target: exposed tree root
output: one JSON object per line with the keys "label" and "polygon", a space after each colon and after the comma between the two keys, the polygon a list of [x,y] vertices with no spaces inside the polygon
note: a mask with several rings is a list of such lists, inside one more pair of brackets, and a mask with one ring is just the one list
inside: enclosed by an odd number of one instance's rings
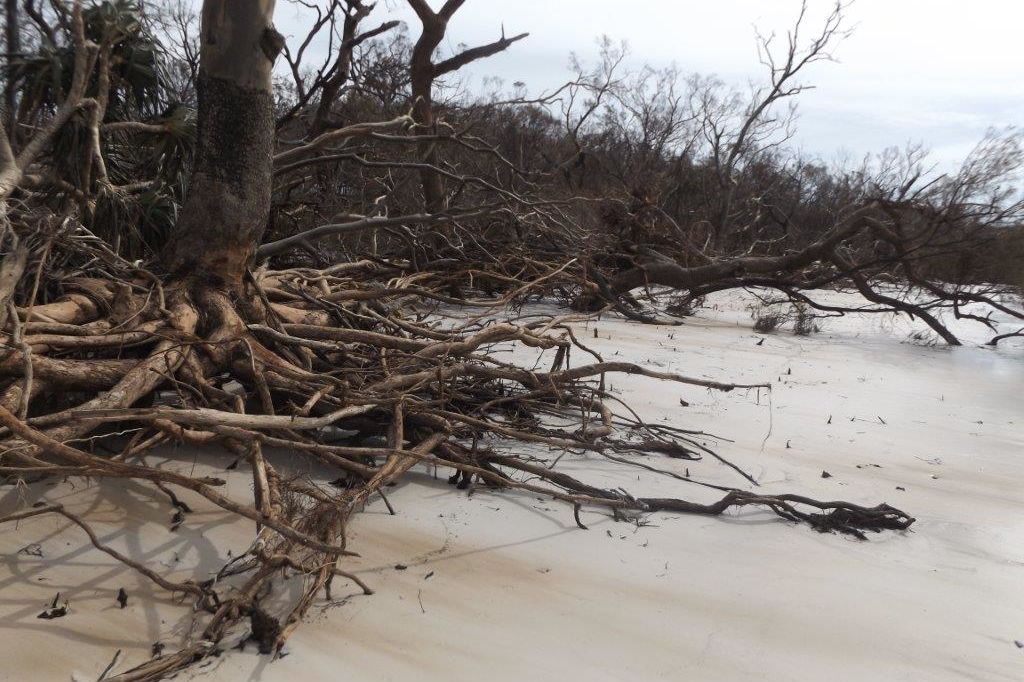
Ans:
{"label": "exposed tree root", "polygon": [[[817,530],[865,538],[868,531],[907,530],[915,520],[899,509],[763,492],[755,478],[678,425],[647,423],[606,386],[607,375],[624,373],[718,391],[771,389],[768,385],[711,381],[603,359],[574,334],[571,324],[589,315],[534,315],[521,306],[541,296],[597,314],[612,311],[639,322],[679,324],[643,309],[641,290],[671,289],[683,311],[712,291],[759,286],[779,293],[784,302],[831,314],[895,312],[921,321],[950,346],[960,343],[945,314],[987,325],[995,345],[1024,332],[1000,333],[992,313],[1024,323],[1018,289],[984,282],[962,258],[1022,221],[1024,203],[1014,188],[1024,157],[1017,134],[991,134],[952,176],[930,177],[915,150],[855,169],[830,171],[784,152],[792,120],[777,107],[802,91],[803,66],[828,58],[841,29],[845,4],[837,1],[818,32],[799,31],[805,11],[778,53],[767,36],[759,44],[771,87],[751,86],[749,101],[710,78],[677,83],[675,71],[622,74],[623,54],[606,45],[599,65],[537,100],[448,97],[441,116],[435,79],[509,47],[525,33],[438,57],[449,22],[463,1],[407,0],[423,27],[402,66],[403,42],[372,48],[366,42],[398,24],[362,31],[373,2],[329,2],[304,39],[284,53],[295,87],[272,87],[273,63],[285,40],[272,28],[272,1],[204,0],[200,39],[192,46],[186,2],[172,11],[184,58],[135,63],[135,57],[157,56],[166,37],[141,3],[26,2],[31,50],[7,49],[26,63],[5,71],[9,97],[0,143],[0,478],[15,485],[49,476],[130,480],[156,489],[181,519],[194,496],[256,527],[252,543],[209,580],[175,582],[102,543],[88,522],[57,504],[11,511],[0,523],[59,514],[85,533],[94,547],[192,605],[196,627],[181,647],[107,680],[157,680],[221,650],[247,633],[262,653],[277,654],[314,603],[340,578],[371,594],[372,588],[346,569],[348,521],[384,489],[418,465],[450,468],[460,490],[475,485],[558,499],[582,529],[583,507],[605,510],[617,519],[658,512],[719,516],[750,507]],[[582,452],[715,492],[712,501],[652,497],[590,485],[556,466],[567,452]],[[224,479],[151,466],[145,455],[166,442],[219,452],[252,479],[252,498],[226,495]],[[660,459],[698,460],[714,456],[737,474],[736,487],[701,481]],[[315,459],[340,485],[300,479],[263,452],[270,448]],[[328,268],[267,269],[266,259],[295,258],[299,247]],[[840,285],[858,292],[852,307],[815,302],[816,291]],[[302,56],[329,33],[332,56],[317,69]],[[301,594],[283,607],[270,596],[287,579],[302,580]],[[512,344],[539,356],[533,368],[506,359]],[[162,74],[147,88],[120,72]],[[198,104],[193,135],[187,126],[189,100]],[[12,110],[14,86],[25,92]],[[137,248],[121,247],[137,231]]]}
{"label": "exposed tree root", "polygon": [[[224,565],[217,580],[174,582],[101,543],[86,521],[56,505],[13,512],[0,523],[48,513],[60,514],[84,530],[95,547],[171,592],[190,596],[202,633],[175,653],[163,654],[110,680],[154,680],[216,652],[247,623],[262,652],[278,652],[320,594],[328,594],[335,578],[351,581],[369,595],[371,587],[344,569],[346,523],[371,499],[417,464],[450,467],[462,487],[474,480],[496,489],[521,490],[563,501],[578,519],[582,507],[606,508],[614,514],[668,512],[716,515],[751,505],[822,531],[837,531],[863,538],[865,531],[908,529],[914,519],[887,505],[868,508],[840,501],[824,502],[792,494],[772,495],[719,486],[725,495],[708,505],[683,499],[647,498],[591,486],[529,456],[483,446],[485,441],[531,443],[559,450],[592,451],[630,467],[630,451],[698,460],[707,449],[683,430],[645,425],[636,415],[616,416],[603,386],[608,373],[628,373],[720,391],[770,388],[766,384],[738,385],[652,371],[629,363],[606,361],[575,338],[565,318],[526,317],[498,323],[485,312],[459,321],[423,307],[424,277],[385,270],[386,281],[357,280],[336,270],[260,272],[239,292],[227,293],[196,282],[168,283],[110,256],[103,267],[119,279],[64,282],[62,298],[16,310],[7,323],[8,349],[0,360],[4,402],[0,407],[0,474],[11,480],[50,475],[133,479],[155,485],[178,510],[187,509],[174,490],[188,490],[227,512],[254,521],[257,529],[248,552]],[[253,480],[253,499],[246,503],[217,492],[224,480],[193,477],[145,464],[146,451],[165,441],[221,447],[247,464]],[[263,454],[264,446],[303,452],[350,481],[345,489],[297,479],[277,471]],[[553,358],[546,371],[534,371],[497,359],[498,344],[526,345]],[[276,580],[301,573],[303,592],[284,612],[263,605]],[[96,455],[77,444],[98,438],[122,445],[114,455]],[[641,467],[695,484],[699,481],[638,462]],[[570,366],[573,349],[594,360]],[[130,439],[111,437],[111,427],[134,434]],[[532,280],[525,280],[514,290],[527,295]],[[362,295],[386,291],[383,298]]]}

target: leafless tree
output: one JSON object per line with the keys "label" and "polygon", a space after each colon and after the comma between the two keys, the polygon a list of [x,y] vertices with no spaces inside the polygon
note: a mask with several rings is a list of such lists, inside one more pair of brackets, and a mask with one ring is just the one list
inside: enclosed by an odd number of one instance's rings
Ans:
{"label": "leafless tree", "polygon": [[[861,292],[859,312],[906,313],[922,319],[951,344],[959,342],[942,321],[945,311],[991,325],[982,309],[1024,319],[1002,288],[957,275],[952,257],[1020,223],[1024,208],[1011,186],[1023,163],[1019,135],[991,134],[955,174],[930,174],[917,150],[889,153],[856,169],[832,169],[784,150],[788,117],[775,109],[807,87],[796,79],[842,35],[839,5],[809,44],[801,41],[802,14],[781,58],[762,40],[771,82],[744,101],[715,83],[671,69],[628,71],[619,49],[606,42],[599,63],[549,94],[438,99],[438,81],[467,64],[505,49],[525,33],[439,58],[438,49],[462,0],[448,0],[436,12],[421,0],[409,0],[423,27],[412,48],[388,21],[363,31],[374,6],[355,0],[317,3],[309,31],[290,45],[273,29],[273,0],[205,0],[198,33],[183,4],[144,16],[120,4],[109,27],[92,3],[26,3],[31,38],[60,56],[65,80],[20,73],[19,134],[0,134],[0,334],[0,475],[16,481],[43,475],[139,480],[185,513],[184,493],[256,524],[254,543],[211,579],[174,581],[104,544],[87,522],[58,505],[14,511],[0,523],[55,513],[73,522],[95,547],[172,593],[189,596],[199,621],[195,640],[111,679],[156,680],[217,652],[235,625],[247,618],[262,652],[279,652],[316,599],[342,581],[371,590],[345,568],[348,519],[417,463],[450,467],[454,483],[552,496],[574,512],[591,505],[619,515],[664,511],[711,515],[750,505],[821,530],[852,534],[909,527],[915,520],[901,510],[756,490],[757,481],[735,466],[743,486],[721,486],[659,470],[686,485],[704,485],[721,493],[713,503],[637,496],[588,484],[528,455],[487,447],[495,439],[586,451],[628,467],[624,453],[657,453],[676,458],[722,457],[680,428],[644,423],[606,390],[606,375],[622,372],[719,391],[769,388],[701,379],[603,359],[573,334],[574,311],[547,317],[517,312],[531,297],[544,296],[649,320],[643,297],[662,286],[689,300],[729,287],[762,287],[815,311],[839,314],[852,310],[821,302],[814,292],[839,285]],[[136,99],[119,51],[148,30],[170,31],[181,80],[153,101],[188,103],[193,81],[198,114],[193,155],[180,153],[190,128]],[[166,441],[223,450],[253,477],[251,500],[221,493],[222,480],[149,465],[143,455]],[[158,253],[127,257],[124,244],[89,229],[107,221],[126,235],[137,224],[106,207],[126,207],[143,195],[163,200],[173,218]],[[263,453],[268,446],[311,458],[343,476],[334,484],[292,477]],[[504,360],[494,346],[510,341],[551,353],[549,370],[526,370]],[[287,574],[303,582],[296,599],[270,607],[261,597]],[[272,65],[281,51],[291,76],[287,96],[275,101]],[[309,67],[309,45],[318,37],[331,45],[322,64]],[[81,448],[81,439],[109,444],[114,456]],[[295,256],[301,249],[328,259],[313,266]],[[446,317],[446,309],[471,305],[469,317]],[[359,434],[359,440],[331,441],[338,429]],[[287,230],[267,231],[280,214],[288,217]],[[169,186],[187,176],[187,194]]]}
{"label": "leafless tree", "polygon": [[[449,22],[466,0],[447,0],[436,13],[425,0],[409,0],[409,4],[415,12],[422,25],[422,31],[414,46],[411,57],[410,72],[413,103],[413,115],[421,132],[436,133],[437,129],[433,98],[434,81],[472,62],[496,54],[530,34],[524,32],[506,39],[503,29],[500,39],[485,45],[469,48],[439,62],[435,62],[435,54],[446,33]],[[426,167],[420,171],[425,207],[428,212],[437,212],[446,206],[443,177],[432,168]],[[438,162],[436,146],[433,141],[423,141],[420,146],[420,160],[429,166],[436,166]]]}

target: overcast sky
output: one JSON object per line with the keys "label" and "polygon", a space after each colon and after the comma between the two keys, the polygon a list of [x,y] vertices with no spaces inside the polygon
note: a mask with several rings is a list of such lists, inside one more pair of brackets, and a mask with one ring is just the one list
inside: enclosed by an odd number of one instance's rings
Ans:
{"label": "overcast sky", "polygon": [[[911,141],[925,143],[944,164],[963,156],[988,128],[1024,125],[1024,48],[1020,39],[1024,20],[1024,1],[1009,0],[856,0],[846,13],[854,33],[835,49],[838,63],[815,63],[804,77],[817,88],[801,96],[799,131],[793,143],[804,151],[830,160],[843,153],[854,157]],[[596,55],[596,37],[603,35],[629,43],[634,64],[677,65],[684,71],[715,75],[739,86],[760,75],[753,28],[784,33],[799,11],[799,0],[468,0],[449,26],[448,38],[441,48],[450,55],[461,42],[474,45],[495,40],[504,24],[507,35],[528,31],[531,35],[500,55],[476,63],[468,70],[473,83],[485,76],[501,77],[507,84],[522,80],[533,94],[569,79],[568,56],[572,51],[584,58]],[[391,17],[407,21],[412,37],[417,34],[418,22],[403,0],[381,0],[367,27]],[[275,20],[282,33],[297,37],[307,20],[290,0],[278,0]],[[832,6],[830,0],[810,0],[809,27]]]}

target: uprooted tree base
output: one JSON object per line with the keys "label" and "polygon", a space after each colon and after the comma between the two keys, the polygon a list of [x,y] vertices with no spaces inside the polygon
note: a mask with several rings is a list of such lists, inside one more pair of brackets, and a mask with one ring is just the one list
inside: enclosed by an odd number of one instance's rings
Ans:
{"label": "uprooted tree base", "polygon": [[[338,577],[372,590],[344,568],[346,523],[366,502],[415,465],[425,463],[452,468],[462,485],[474,480],[493,489],[524,490],[563,501],[578,520],[581,507],[606,508],[616,516],[661,511],[713,515],[752,505],[816,529],[864,537],[864,531],[908,528],[915,519],[888,505],[869,507],[790,494],[772,495],[713,485],[665,471],[659,473],[722,491],[721,499],[708,505],[681,499],[651,498],[590,486],[529,455],[484,447],[485,437],[595,453],[622,464],[660,470],[622,456],[631,452],[697,460],[709,451],[689,432],[672,426],[647,424],[624,404],[621,416],[611,409],[616,400],[603,388],[606,373],[626,372],[723,391],[769,387],[726,384],[656,372],[629,363],[605,361],[575,337],[568,323],[584,316],[521,316],[510,322],[496,322],[494,313],[520,301],[532,286],[527,280],[455,325],[423,302],[432,298],[449,304],[460,301],[442,293],[444,275],[405,271],[401,264],[361,261],[318,270],[257,271],[236,291],[226,292],[199,281],[168,281],[123,259],[81,228],[53,237],[31,257],[38,282],[21,308],[11,304],[5,330],[7,351],[0,364],[4,377],[0,473],[11,481],[48,475],[135,479],[155,485],[179,511],[187,510],[173,489],[187,489],[226,511],[256,522],[258,529],[248,552],[224,565],[216,580],[173,582],[101,543],[84,520],[57,505],[22,510],[0,520],[12,521],[42,514],[60,514],[82,528],[95,546],[171,592],[188,597],[203,620],[201,635],[177,652],[158,655],[114,680],[155,680],[217,651],[236,626],[248,624],[264,653],[278,652],[316,599]],[[224,480],[194,477],[147,465],[142,455],[165,441],[220,447],[249,465],[254,483],[251,503],[217,492]],[[341,472],[349,484],[344,490],[282,475],[262,454],[265,446],[302,452]],[[499,360],[489,349],[500,342],[515,342],[553,354],[549,371],[533,371]],[[270,613],[259,605],[281,574],[303,574],[304,590],[286,612]],[[97,455],[75,445],[117,434],[132,434],[116,455]],[[586,364],[570,364],[573,354],[588,356]],[[327,442],[341,432],[359,435]],[[49,291],[52,302],[34,302]],[[568,419],[578,428],[555,427]]]}

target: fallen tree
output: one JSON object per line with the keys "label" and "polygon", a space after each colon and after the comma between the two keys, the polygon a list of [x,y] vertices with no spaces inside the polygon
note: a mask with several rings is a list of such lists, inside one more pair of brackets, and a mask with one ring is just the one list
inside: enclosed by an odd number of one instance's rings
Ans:
{"label": "fallen tree", "polygon": [[[317,225],[293,225],[259,249],[260,257],[295,259],[297,248],[327,263],[337,252],[410,260],[427,280],[451,291],[474,288],[497,293],[519,286],[522,273],[543,276],[558,264],[565,267],[542,290],[584,310],[611,305],[620,313],[644,322],[665,319],[637,302],[649,289],[674,291],[678,310],[686,310],[708,293],[733,288],[769,288],[782,300],[832,315],[869,312],[911,316],[950,346],[962,343],[944,319],[972,319],[1003,338],[990,314],[1022,320],[1019,266],[1013,252],[1001,247],[1024,217],[1018,186],[1024,158],[1018,131],[991,131],[957,169],[937,173],[920,147],[888,150],[856,167],[834,169],[785,149],[794,131],[794,101],[810,87],[803,81],[809,67],[832,59],[832,51],[846,34],[842,4],[836,4],[813,32],[805,5],[783,43],[769,35],[758,40],[767,81],[748,92],[735,92],[716,80],[651,69],[625,71],[623,50],[605,41],[596,67],[578,64],[575,78],[553,92],[532,97],[435,102],[445,72],[423,62],[423,50],[397,40],[368,53],[352,96],[335,107],[349,116],[369,115],[383,121],[375,131],[357,123],[338,128],[335,148],[304,143],[277,155],[274,192],[287,196],[281,205],[347,205]],[[429,14],[419,44],[434,44],[461,3],[446,3],[442,16]],[[849,307],[818,304],[817,289],[855,290],[863,300]],[[374,193],[355,211],[330,191],[361,183]],[[456,66],[509,47],[510,40],[500,40],[441,62]]]}
{"label": "fallen tree", "polygon": [[[131,260],[89,228],[103,202],[139,189],[112,176],[107,136],[126,132],[104,122],[118,47],[127,34],[114,31],[90,39],[80,1],[64,9],[72,84],[52,106],[32,111],[43,124],[0,136],[0,183],[6,251],[0,271],[5,352],[0,361],[0,474],[14,481],[50,475],[137,480],[158,488],[181,511],[178,488],[258,525],[249,552],[225,565],[217,580],[175,582],[104,545],[83,519],[57,505],[14,511],[0,523],[59,513],[81,528],[96,547],[171,592],[189,596],[202,626],[195,640],[108,680],[156,680],[216,652],[239,624],[247,622],[263,653],[278,653],[312,604],[338,578],[369,587],[345,569],[347,524],[366,502],[417,464],[449,467],[456,482],[550,496],[574,511],[594,506],[618,515],[666,511],[716,516],[741,507],[758,507],[786,520],[862,538],[866,531],[906,530],[915,520],[900,509],[761,492],[748,475],[742,488],[714,486],[686,476],[684,482],[720,489],[721,497],[710,504],[595,487],[523,454],[486,446],[489,439],[593,452],[630,467],[632,452],[688,459],[711,453],[683,428],[645,423],[629,410],[617,415],[604,378],[618,371],[720,391],[770,389],[766,384],[741,385],[657,372],[629,363],[607,361],[575,337],[570,324],[583,316],[515,316],[498,323],[493,312],[564,286],[602,306],[629,310],[628,291],[660,283],[697,295],[719,286],[770,286],[796,297],[812,283],[851,278],[869,301],[881,296],[864,274],[870,266],[849,261],[856,240],[870,233],[899,255],[909,241],[899,233],[903,204],[879,200],[850,210],[812,244],[792,253],[742,256],[707,252],[695,266],[641,244],[628,266],[611,269],[598,253],[566,260],[578,238],[567,200],[547,201],[441,166],[433,145],[446,135],[421,94],[411,117],[331,128],[323,106],[310,140],[277,151],[270,69],[283,43],[272,25],[271,0],[205,0],[198,74],[197,147],[186,198],[160,258]],[[426,191],[421,219],[350,215],[333,228],[263,243],[279,175],[286,175],[355,138],[413,147],[420,156],[412,165]],[[440,241],[416,242],[409,252],[317,267],[273,267],[259,260],[328,234],[354,229],[445,223]],[[145,453],[168,441],[224,451],[248,465],[253,481],[252,500],[234,499],[217,490],[225,483],[146,464]],[[263,456],[268,447],[304,453],[345,477],[345,489],[292,479]],[[50,166],[54,138],[70,120],[88,133],[73,192]],[[513,206],[536,241],[500,252],[501,241],[480,231],[471,242],[471,219],[509,215]],[[303,593],[282,612],[267,613],[259,599],[286,572],[303,575]],[[497,359],[495,345],[512,341],[552,355],[548,371],[532,371]],[[494,206],[459,209],[450,205],[442,178],[464,187],[474,185],[495,197]],[[435,74],[511,44],[505,39],[430,67]],[[465,320],[445,319],[436,305],[477,306]],[[876,302],[919,315],[928,321],[927,307],[890,299]],[[471,298],[470,281],[488,283],[494,296]],[[116,445],[114,454],[98,454],[88,446],[100,439]],[[445,15],[414,2],[426,25]],[[57,207],[39,187],[61,187]],[[357,434],[339,442],[328,437],[339,432]],[[559,257],[543,257],[545,248],[562,249]],[[500,160],[499,150],[472,150]],[[359,36],[351,24],[348,45]]]}

